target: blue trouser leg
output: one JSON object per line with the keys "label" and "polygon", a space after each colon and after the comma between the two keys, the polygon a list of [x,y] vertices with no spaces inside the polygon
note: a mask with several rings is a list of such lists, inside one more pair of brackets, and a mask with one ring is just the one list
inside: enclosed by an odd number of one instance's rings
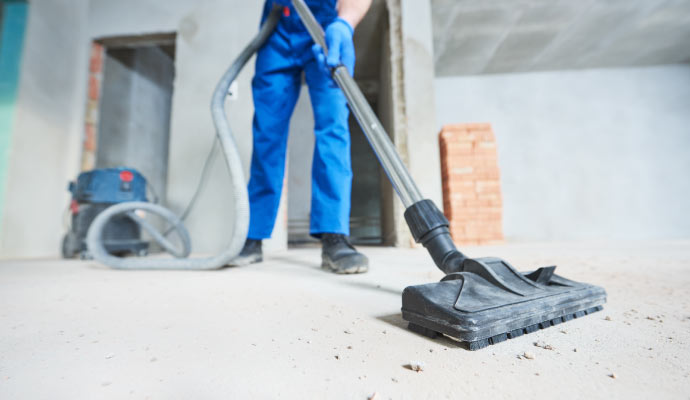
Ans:
{"label": "blue trouser leg", "polygon": [[265,239],[271,236],[279,206],[284,177],[289,121],[298,98],[300,87],[300,67],[294,64],[294,58],[289,55],[290,49],[288,41],[282,36],[275,33],[258,53],[256,64],[256,72],[252,84],[255,113],[253,123],[253,150],[251,164],[251,175],[248,187],[250,206],[250,222],[248,239]]}
{"label": "blue trouser leg", "polygon": [[348,123],[349,112],[345,96],[332,79],[320,70],[315,60],[310,60],[304,67],[315,120],[315,144],[312,168],[312,194],[310,224],[310,233],[317,236],[321,233],[338,233],[349,235],[349,222],[351,203],[352,176],[350,135]]}

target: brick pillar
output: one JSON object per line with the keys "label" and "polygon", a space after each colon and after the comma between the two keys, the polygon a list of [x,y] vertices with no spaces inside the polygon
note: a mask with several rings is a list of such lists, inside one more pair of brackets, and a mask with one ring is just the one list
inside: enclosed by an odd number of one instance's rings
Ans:
{"label": "brick pillar", "polygon": [[450,222],[451,235],[458,244],[467,245],[486,244],[503,241],[502,220],[502,203],[499,170],[497,160],[496,140],[489,123],[473,123],[471,124],[457,124],[444,126],[439,134],[441,161],[443,194],[445,215]]}
{"label": "brick pillar", "polygon": [[90,170],[95,167],[98,129],[98,111],[100,96],[104,62],[104,48],[100,43],[93,42],[90,56],[88,86],[86,112],[85,116],[84,135],[82,157],[81,167],[82,171]]}

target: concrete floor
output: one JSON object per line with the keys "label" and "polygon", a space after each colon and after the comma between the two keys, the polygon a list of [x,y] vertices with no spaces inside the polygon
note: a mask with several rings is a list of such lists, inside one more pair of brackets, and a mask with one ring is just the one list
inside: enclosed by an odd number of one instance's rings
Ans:
{"label": "concrete floor", "polygon": [[[374,266],[368,275],[339,277],[320,271],[318,249],[297,249],[273,256],[262,265],[212,272],[127,272],[110,270],[90,261],[0,261],[0,399],[134,399],[321,398],[366,399],[376,393],[376,399],[503,398],[690,398],[690,241],[655,243],[523,244],[465,249],[470,256],[498,255],[525,269],[558,263],[561,275],[605,286],[610,300],[602,312],[472,353],[447,339],[431,340],[406,330],[399,314],[401,290],[407,285],[436,281],[441,277],[423,250],[365,248]],[[424,371],[414,372],[402,366],[411,362],[424,362]],[[533,360],[517,358],[526,351],[535,355]],[[553,347],[550,351],[533,345],[538,341]]]}

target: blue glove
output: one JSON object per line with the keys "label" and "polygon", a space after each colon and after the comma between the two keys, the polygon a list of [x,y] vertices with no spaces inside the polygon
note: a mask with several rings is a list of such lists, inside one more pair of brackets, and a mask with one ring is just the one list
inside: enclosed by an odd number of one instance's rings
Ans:
{"label": "blue glove", "polygon": [[332,23],[327,26],[325,33],[325,38],[328,49],[328,56],[326,57],[321,46],[315,44],[312,48],[316,59],[323,69],[335,68],[342,64],[346,67],[351,76],[354,74],[355,61],[356,59],[353,38],[354,30],[348,22],[341,18],[336,18]]}

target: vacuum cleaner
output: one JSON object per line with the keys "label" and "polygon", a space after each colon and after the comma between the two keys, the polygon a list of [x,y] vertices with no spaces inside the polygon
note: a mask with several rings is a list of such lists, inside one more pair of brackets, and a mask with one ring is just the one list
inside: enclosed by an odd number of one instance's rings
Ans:
{"label": "vacuum cleaner", "polygon": [[[97,215],[112,205],[124,202],[137,201],[146,202],[147,181],[136,169],[121,167],[119,168],[103,168],[81,173],[75,181],[69,183],[68,189],[71,194],[69,228],[62,241],[62,258],[73,258],[77,256],[82,259],[92,258],[87,250],[86,235],[91,224]],[[110,220],[104,230],[102,240],[104,246],[108,253],[117,256],[135,255],[143,257],[148,254],[149,242],[141,240],[141,227],[127,216],[119,216]]]}
{"label": "vacuum cleaner", "polygon": [[[424,198],[401,160],[383,127],[344,65],[331,69],[332,77],[345,94],[349,105],[406,210],[404,216],[415,240],[427,249],[438,268],[446,274],[440,282],[406,287],[402,296],[402,318],[409,322],[409,329],[432,338],[443,335],[465,342],[468,349],[475,350],[599,311],[606,300],[606,291],[601,287],[569,280],[554,274],[555,266],[541,268],[527,273],[522,273],[500,258],[468,258],[455,247],[449,232],[449,222],[432,201]],[[101,230],[109,217],[132,211],[134,205],[127,203],[109,208],[97,217],[89,231],[87,242],[95,258],[117,268],[167,268],[206,269],[220,267],[238,253],[246,237],[247,218],[247,195],[241,168],[234,169],[239,158],[222,106],[229,85],[252,54],[257,51],[275,27],[283,8],[276,5],[257,36],[230,68],[216,90],[212,107],[214,120],[232,176],[236,211],[235,230],[230,247],[221,255],[209,260],[125,260],[124,264],[107,255],[100,244]],[[327,51],[323,30],[303,0],[293,0],[292,3],[313,40]],[[165,209],[149,207],[147,203],[137,203],[141,207],[168,218],[175,227],[179,221],[175,215]]]}

